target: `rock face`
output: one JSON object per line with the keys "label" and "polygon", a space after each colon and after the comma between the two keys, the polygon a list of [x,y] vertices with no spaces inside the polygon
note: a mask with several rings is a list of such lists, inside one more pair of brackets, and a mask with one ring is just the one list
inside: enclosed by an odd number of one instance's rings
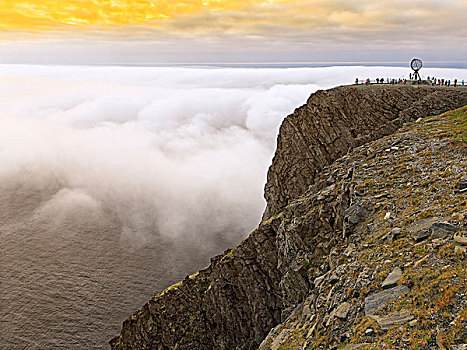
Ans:
{"label": "rock face", "polygon": [[[110,342],[112,349],[245,349],[280,348],[295,338],[299,326],[301,346],[321,346],[315,339],[325,327],[330,333],[323,348],[331,348],[330,344],[349,340],[349,325],[359,317],[365,317],[365,304],[372,305],[372,314],[381,312],[387,303],[408,292],[411,286],[403,284],[381,291],[382,275],[387,276],[395,266],[403,266],[408,261],[401,261],[383,274],[382,267],[397,258],[382,260],[387,249],[378,254],[368,248],[376,246],[367,240],[374,235],[382,236],[396,225],[404,227],[402,215],[412,217],[410,204],[416,201],[400,189],[397,196],[387,191],[394,191],[395,181],[384,171],[391,169],[403,174],[410,174],[410,180],[401,180],[401,186],[417,182],[418,186],[430,186],[425,171],[440,172],[449,165],[442,163],[426,167],[420,158],[421,153],[432,149],[435,155],[447,144],[428,142],[420,132],[412,131],[360,147],[351,154],[337,160],[350,149],[376,138],[395,132],[405,121],[449,110],[467,104],[467,89],[443,89],[423,87],[338,87],[312,95],[307,103],[284,121],[278,139],[278,149],[269,173],[265,193],[268,203],[264,221],[240,246],[212,259],[209,267],[158,294],[124,323],[121,334]],[[424,203],[435,206],[437,199],[449,204],[449,196],[438,189]],[[451,182],[450,195],[455,198],[452,185],[459,171],[451,170],[443,179]],[[394,235],[392,244],[413,239],[409,235]],[[419,264],[440,262],[428,255]],[[373,265],[365,266],[366,254],[372,254]],[[459,160],[450,159],[452,169],[459,169]],[[425,209],[418,207],[413,210],[415,216]],[[407,319],[404,315],[393,324],[399,324]],[[367,343],[367,339],[357,339],[359,344]],[[384,315],[375,315],[385,321]]]}
{"label": "rock face", "polygon": [[252,349],[263,339],[269,330],[280,321],[282,307],[279,274],[272,274],[268,272],[276,270],[278,263],[276,249],[273,245],[277,220],[259,228],[235,250],[211,259],[211,265],[194,276],[188,277],[181,283],[170,288],[152,299],[136,314],[124,323],[121,336],[111,342],[113,349],[213,349],[217,348],[232,349],[241,343],[243,348]]}
{"label": "rock face", "polygon": [[309,98],[306,104],[285,119],[281,126],[275,156],[269,170],[264,194],[268,205],[262,219],[266,219],[276,214],[290,201],[302,194],[314,180],[322,168],[347,153],[350,149],[394,132],[405,122],[427,116],[437,114],[466,105],[467,103],[465,90],[441,90],[435,87],[406,87],[378,86],[358,86],[340,87],[324,91],[318,91]]}

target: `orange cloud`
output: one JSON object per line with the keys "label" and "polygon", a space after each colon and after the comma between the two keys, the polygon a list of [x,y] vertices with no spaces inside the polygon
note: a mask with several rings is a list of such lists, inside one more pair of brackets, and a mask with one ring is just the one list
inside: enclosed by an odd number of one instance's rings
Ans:
{"label": "orange cloud", "polygon": [[[174,17],[193,14],[199,14],[205,12],[217,12],[238,10],[248,6],[255,1],[237,0],[183,0],[179,1],[161,0],[0,0],[0,28],[28,30],[56,29],[61,26],[78,26],[76,27],[136,25],[158,26],[159,22],[168,20]],[[258,3],[265,1],[256,1]]]}
{"label": "orange cloud", "polygon": [[43,32],[69,36],[97,35],[115,38],[139,37],[165,39],[172,36],[219,38],[234,36],[242,38],[267,38],[274,41],[281,37],[303,42],[322,39],[332,42],[341,41],[348,42],[356,37],[378,40],[407,40],[418,41],[422,35],[429,39],[442,34],[448,37],[462,38],[467,34],[467,27],[460,25],[467,15],[467,0],[389,0],[361,0],[357,1],[341,0],[0,0],[0,38],[19,36],[19,33],[39,33],[42,38],[48,35]]}

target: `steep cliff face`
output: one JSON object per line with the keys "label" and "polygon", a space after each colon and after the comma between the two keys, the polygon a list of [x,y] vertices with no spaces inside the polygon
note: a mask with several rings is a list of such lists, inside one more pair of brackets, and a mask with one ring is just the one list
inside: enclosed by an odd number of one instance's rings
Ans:
{"label": "steep cliff face", "polygon": [[[360,86],[356,87],[343,87],[317,93],[311,96],[306,105],[298,109],[283,122],[278,140],[278,149],[269,173],[266,194],[268,205],[264,221],[240,246],[212,259],[210,266],[154,297],[138,312],[124,322],[121,334],[110,342],[113,349],[255,349],[263,342],[263,347],[278,346],[287,340],[279,328],[272,329],[282,323],[286,324],[301,311],[297,309],[316,289],[318,276],[326,276],[330,284],[336,283],[340,275],[332,273],[338,266],[333,256],[340,254],[336,247],[346,247],[350,240],[359,243],[368,232],[368,217],[384,209],[377,207],[374,199],[362,197],[355,185],[356,165],[365,161],[362,157],[350,167],[348,155],[333,168],[328,167],[338,158],[354,147],[395,132],[406,121],[450,110],[467,104],[467,90],[409,87]],[[369,146],[364,150],[369,158],[375,150]],[[289,324],[286,328],[292,335],[294,328]],[[324,312],[320,309],[316,309],[316,315]],[[319,294],[319,300],[325,296]]]}
{"label": "steep cliff face", "polygon": [[285,119],[281,127],[274,159],[268,173],[265,195],[267,206],[262,219],[266,219],[278,213],[288,202],[301,194],[313,181],[322,168],[347,153],[350,149],[394,132],[405,122],[429,115],[437,115],[447,110],[466,105],[465,89],[442,89],[435,87],[409,87],[377,85],[373,86],[360,85],[359,86],[340,87],[325,91],[318,91],[309,98],[306,104]]}
{"label": "steep cliff face", "polygon": [[[363,349],[375,349],[454,350],[467,348],[467,268],[466,264],[467,222],[467,106],[452,112],[407,124],[395,134],[361,146],[324,169],[316,179],[325,189],[318,191],[318,196],[324,197],[335,191],[336,184],[345,183],[350,170],[353,178],[349,181],[350,205],[345,211],[343,231],[348,238],[339,242],[323,257],[320,269],[313,268],[314,277],[306,297],[294,307],[287,319],[274,328],[262,343],[259,349]],[[311,188],[292,204],[306,210],[307,204],[316,205],[313,201],[316,191]],[[294,220],[303,221],[295,208]]]}

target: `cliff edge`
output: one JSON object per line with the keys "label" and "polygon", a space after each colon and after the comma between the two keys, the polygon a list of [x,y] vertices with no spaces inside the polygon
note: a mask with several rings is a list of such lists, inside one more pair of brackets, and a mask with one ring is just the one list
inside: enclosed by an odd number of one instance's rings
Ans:
{"label": "cliff edge", "polygon": [[292,200],[304,192],[318,174],[322,168],[345,154],[350,150],[365,143],[395,132],[405,122],[429,115],[436,115],[451,109],[457,108],[466,104],[465,96],[466,90],[462,88],[449,90],[437,87],[421,86],[359,85],[342,87],[317,92],[311,95],[306,104],[285,119],[281,126],[275,155],[267,177],[264,194],[268,205],[262,219],[266,219],[276,214]]}
{"label": "cliff edge", "polygon": [[[415,243],[432,244],[430,239],[438,239],[437,248],[458,253],[458,245],[464,241],[462,205],[463,186],[466,158],[464,127],[467,113],[464,109],[453,117],[414,121],[467,105],[467,89],[396,86],[347,86],[314,93],[305,104],[284,120],[280,130],[276,154],[268,174],[265,195],[268,205],[260,226],[235,249],[213,258],[209,267],[158,294],[125,322],[120,335],[110,341],[112,349],[219,349],[294,348],[301,349],[343,347],[346,343],[364,347],[367,341],[382,342],[395,321],[384,317],[391,312],[399,312],[396,324],[414,321],[414,312],[404,305],[385,311],[386,303],[415,289],[416,282],[399,282],[411,279],[410,268],[423,267],[418,258],[434,264],[456,266],[454,273],[462,282],[456,292],[465,290],[465,275],[455,254],[440,257],[435,250],[429,257],[413,254]],[[396,270],[388,286],[380,285],[389,268]],[[390,291],[389,296],[378,297],[379,289]],[[461,327],[467,315],[455,315]],[[370,264],[363,265],[358,261],[375,257]],[[369,325],[373,325],[372,334],[366,334]],[[462,306],[459,301],[453,297],[456,307]],[[452,342],[465,341],[454,336]],[[352,327],[357,324],[361,326],[356,332]],[[452,160],[445,154],[453,154]]]}

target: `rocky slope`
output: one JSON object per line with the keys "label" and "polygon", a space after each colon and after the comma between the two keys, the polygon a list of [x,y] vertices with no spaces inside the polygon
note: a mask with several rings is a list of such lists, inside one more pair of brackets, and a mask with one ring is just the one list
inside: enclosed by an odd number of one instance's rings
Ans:
{"label": "rocky slope", "polygon": [[[465,272],[463,242],[465,200],[464,195],[467,130],[465,108],[452,115],[412,122],[400,132],[394,133],[405,123],[467,105],[467,90],[424,87],[360,86],[338,88],[313,94],[307,103],[284,121],[278,139],[278,149],[269,173],[265,193],[268,203],[263,222],[240,246],[212,259],[209,267],[158,294],[123,324],[122,333],[111,341],[112,349],[243,349],[268,348],[341,348],[348,344],[387,344],[396,340],[395,349],[415,344],[428,347],[438,342],[438,347],[467,342],[465,331]],[[423,296],[431,287],[439,291],[442,300],[423,304]],[[387,282],[382,282],[392,270]]]}
{"label": "rocky slope", "polygon": [[302,221],[310,211],[318,210],[329,201],[334,201],[343,187],[350,186],[351,205],[345,210],[343,234],[349,238],[333,246],[328,254],[322,256],[321,267],[313,269],[309,280],[312,285],[306,298],[296,306],[286,320],[272,330],[259,349],[455,349],[457,345],[467,343],[467,272],[466,268],[467,190],[467,106],[448,114],[421,120],[407,125],[397,133],[358,148],[322,171],[316,180],[323,189],[317,192],[311,189],[289,207],[295,220]]}

